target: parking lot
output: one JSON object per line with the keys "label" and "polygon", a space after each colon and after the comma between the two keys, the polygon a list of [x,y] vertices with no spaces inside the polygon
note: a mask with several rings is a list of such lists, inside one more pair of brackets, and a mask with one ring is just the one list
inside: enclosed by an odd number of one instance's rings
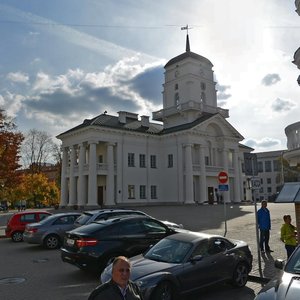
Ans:
{"label": "parking lot", "polygon": [[[10,239],[1,238],[0,243],[0,255],[1,259],[0,278],[0,295],[3,300],[18,299],[26,300],[33,299],[86,299],[91,291],[98,283],[98,277],[84,272],[71,265],[61,262],[59,250],[47,250],[35,245],[30,245],[26,243],[12,243]],[[211,233],[226,234],[227,237],[245,240],[251,247],[254,258],[254,264],[252,273],[254,280],[259,274],[257,259],[254,218],[254,205],[235,205],[226,205],[226,211],[222,205],[185,206],[154,207],[140,207],[138,208],[157,218],[183,224],[185,228],[198,231],[203,231]],[[269,208],[271,212],[272,222],[271,240],[270,244],[274,252],[271,257],[262,259],[262,268],[263,276],[270,277],[274,275],[273,261],[277,258],[285,258],[285,252],[283,244],[279,240],[279,232],[283,214],[291,214],[294,221],[294,206],[290,204],[276,204],[270,203]],[[208,299],[212,300],[235,299],[252,300],[261,288],[261,283],[251,280],[243,289],[235,289],[228,285],[222,285],[202,291],[195,295],[191,295],[190,300]],[[0,226],[4,225],[8,215],[4,213],[0,213]],[[227,232],[224,222],[226,218]]]}

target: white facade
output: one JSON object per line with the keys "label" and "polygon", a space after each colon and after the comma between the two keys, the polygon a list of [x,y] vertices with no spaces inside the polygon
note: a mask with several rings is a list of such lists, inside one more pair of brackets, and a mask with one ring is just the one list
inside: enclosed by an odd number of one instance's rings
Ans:
{"label": "white facade", "polygon": [[260,200],[266,199],[267,200],[274,200],[278,193],[281,189],[284,182],[284,178],[282,166],[282,157],[285,151],[281,150],[273,151],[256,153],[257,158],[258,170],[258,176],[261,180],[261,184],[260,188],[257,193]]}
{"label": "white facade", "polygon": [[71,206],[75,205],[87,207],[124,205],[181,203],[186,204],[202,203],[214,199],[215,191],[219,184],[217,174],[224,169],[229,175],[229,191],[223,193],[223,197],[226,202],[239,202],[245,199],[242,169],[243,152],[249,152],[254,149],[239,145],[243,138],[226,120],[229,111],[217,107],[216,92],[211,61],[190,51],[187,35],[186,52],[170,60],[165,67],[165,78],[163,94],[163,109],[153,113],[153,120],[162,121],[162,125],[149,122],[149,117],[143,116],[138,120],[138,114],[120,111],[118,116],[102,114],[90,120],[85,120],[82,124],[59,135],[64,150],[63,157],[60,206]]}

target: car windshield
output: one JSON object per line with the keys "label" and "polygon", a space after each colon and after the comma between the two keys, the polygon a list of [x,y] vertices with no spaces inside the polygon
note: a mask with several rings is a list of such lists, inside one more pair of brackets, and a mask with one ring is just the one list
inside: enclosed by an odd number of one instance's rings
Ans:
{"label": "car windshield", "polygon": [[157,261],[160,261],[170,263],[182,263],[182,262],[188,253],[192,246],[192,244],[187,242],[180,241],[178,240],[165,238],[152,247],[144,256],[145,258]]}
{"label": "car windshield", "polygon": [[288,262],[286,266],[285,271],[291,273],[300,274],[300,248],[299,246],[291,258]]}
{"label": "car windshield", "polygon": [[78,224],[82,225],[86,224],[88,220],[92,217],[92,215],[87,213],[84,213],[80,216],[79,216],[75,222],[75,224]]}

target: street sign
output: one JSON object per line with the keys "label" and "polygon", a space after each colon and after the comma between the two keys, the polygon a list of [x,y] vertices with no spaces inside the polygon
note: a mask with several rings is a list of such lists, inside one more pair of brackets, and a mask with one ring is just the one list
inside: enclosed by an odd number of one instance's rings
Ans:
{"label": "street sign", "polygon": [[251,179],[252,189],[260,189],[261,185],[261,182],[260,178],[253,178]]}
{"label": "street sign", "polygon": [[220,184],[218,187],[219,191],[228,191],[229,189],[228,184]]}
{"label": "street sign", "polygon": [[223,171],[221,171],[218,175],[218,177],[219,183],[224,184],[226,184],[228,181],[228,176],[227,172]]}

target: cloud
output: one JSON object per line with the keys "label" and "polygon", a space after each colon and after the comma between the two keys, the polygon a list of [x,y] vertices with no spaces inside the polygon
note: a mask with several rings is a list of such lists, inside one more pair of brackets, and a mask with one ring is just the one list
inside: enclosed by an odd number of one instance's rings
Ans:
{"label": "cloud", "polygon": [[129,83],[134,90],[143,98],[147,99],[156,104],[159,105],[162,103],[162,88],[161,86],[164,80],[163,74],[164,70],[162,65],[147,69],[135,76]]}
{"label": "cloud", "polygon": [[285,100],[278,98],[272,103],[272,110],[278,112],[289,111],[295,107],[296,105],[295,103],[289,100]]}
{"label": "cloud", "polygon": [[226,91],[228,90],[232,87],[228,85],[221,85],[218,83],[216,84],[217,94],[218,104],[221,106],[225,105],[227,101],[232,95]]}
{"label": "cloud", "polygon": [[251,139],[247,139],[242,143],[245,144],[245,145],[255,149],[260,148],[264,149],[273,148],[276,146],[278,146],[281,144],[280,140],[275,139],[267,137],[266,137],[260,140]]}
{"label": "cloud", "polygon": [[262,80],[262,84],[266,86],[274,85],[275,84],[280,81],[281,81],[281,79],[279,75],[280,74],[276,74],[274,73],[272,74],[267,74]]}
{"label": "cloud", "polygon": [[29,77],[26,73],[20,72],[14,72],[16,73],[11,72],[9,73],[8,73],[6,77],[7,77],[8,80],[15,82],[23,83],[27,83],[29,81]]}

